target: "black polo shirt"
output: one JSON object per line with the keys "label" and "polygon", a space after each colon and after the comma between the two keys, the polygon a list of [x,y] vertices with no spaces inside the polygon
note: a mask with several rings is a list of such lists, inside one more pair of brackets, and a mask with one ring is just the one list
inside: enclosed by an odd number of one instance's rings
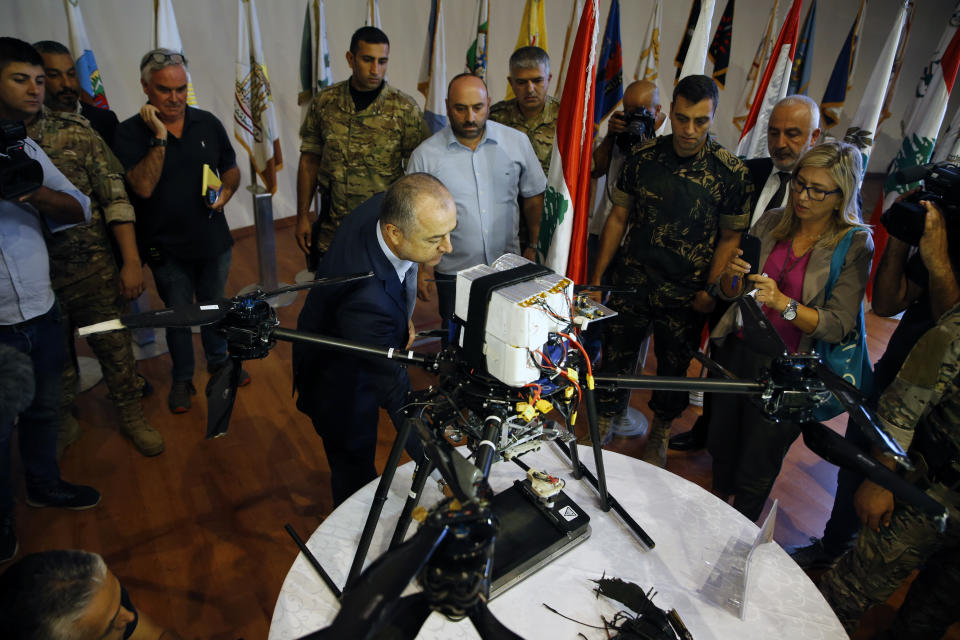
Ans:
{"label": "black polo shirt", "polygon": [[[152,195],[145,199],[131,192],[130,197],[137,213],[136,232],[142,258],[146,260],[169,255],[185,260],[202,259],[218,255],[233,245],[233,241],[223,213],[213,211],[206,206],[201,194],[203,165],[207,164],[220,175],[236,166],[236,156],[224,127],[211,113],[187,106],[183,130],[179,138],[168,132],[166,153],[162,173]],[[148,153],[150,140],[154,135],[138,114],[119,124],[114,141],[114,151],[127,172]]]}

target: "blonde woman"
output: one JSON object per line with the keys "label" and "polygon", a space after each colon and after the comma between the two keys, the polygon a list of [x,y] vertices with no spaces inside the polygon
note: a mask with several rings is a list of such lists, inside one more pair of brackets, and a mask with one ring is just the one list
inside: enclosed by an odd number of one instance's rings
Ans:
{"label": "blonde woman", "polygon": [[[858,148],[840,141],[815,146],[796,165],[790,183],[791,196],[785,208],[767,211],[750,231],[762,241],[758,274],[748,275],[752,267],[738,255],[725,268],[718,283],[724,297],[737,298],[755,289],[755,298],[792,353],[809,352],[816,341],[839,343],[855,328],[870,270],[873,245],[869,228],[861,222],[858,191],[862,172],[862,158]],[[716,400],[707,443],[713,458],[714,491],[723,496],[735,495],[733,506],[753,521],[759,518],[787,451],[800,432],[798,424],[768,420],[746,397],[721,395]],[[755,378],[770,360],[750,347],[750,337],[735,329],[736,307],[727,312],[712,335],[724,342],[714,353],[717,360],[742,378]],[[846,250],[837,279],[828,288],[828,280],[835,252]]]}

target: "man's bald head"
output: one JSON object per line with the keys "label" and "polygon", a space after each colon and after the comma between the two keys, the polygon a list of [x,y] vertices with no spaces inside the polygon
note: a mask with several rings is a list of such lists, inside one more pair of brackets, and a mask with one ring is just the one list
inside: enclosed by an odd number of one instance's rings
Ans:
{"label": "man's bald head", "polygon": [[661,106],[658,88],[656,84],[648,80],[639,80],[631,83],[625,89],[622,102],[624,111],[628,114],[642,107],[655,116],[655,129],[659,129],[667,115],[661,112]]}
{"label": "man's bald head", "polygon": [[456,206],[451,194],[437,178],[427,173],[413,173],[400,178],[387,191],[381,206],[380,227],[386,243],[399,258],[425,264],[435,265],[443,255],[451,251],[450,234],[456,225]]}
{"label": "man's bald head", "polygon": [[456,75],[449,83],[446,103],[449,122],[456,137],[464,145],[475,148],[484,133],[489,111],[490,102],[485,83],[480,77],[467,73]]}

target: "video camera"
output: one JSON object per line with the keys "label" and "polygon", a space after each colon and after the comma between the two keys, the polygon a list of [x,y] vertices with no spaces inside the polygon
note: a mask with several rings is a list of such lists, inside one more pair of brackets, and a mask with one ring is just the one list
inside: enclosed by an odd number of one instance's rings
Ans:
{"label": "video camera", "polygon": [[43,179],[43,170],[39,162],[30,158],[24,150],[25,142],[27,135],[25,126],[22,121],[0,120],[0,199],[7,200],[13,200],[40,187]]}
{"label": "video camera", "polygon": [[937,205],[943,213],[946,222],[948,234],[953,238],[960,229],[960,165],[945,162],[923,165],[899,171],[893,175],[898,184],[908,184],[923,180],[923,188],[900,201],[894,203],[882,216],[882,221],[889,234],[913,246],[918,246],[925,227],[925,211],[919,201],[926,200]]}
{"label": "video camera", "polygon": [[642,105],[634,110],[624,114],[625,126],[624,130],[616,135],[616,143],[621,152],[628,155],[635,145],[653,137],[656,129],[656,117]]}

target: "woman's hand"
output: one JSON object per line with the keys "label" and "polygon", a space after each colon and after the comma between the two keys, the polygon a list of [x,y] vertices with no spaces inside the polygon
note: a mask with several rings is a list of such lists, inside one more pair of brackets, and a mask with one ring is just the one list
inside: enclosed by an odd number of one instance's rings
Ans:
{"label": "woman's hand", "polygon": [[765,274],[755,274],[748,277],[756,289],[755,299],[766,306],[779,312],[783,312],[789,302],[789,298],[780,291],[775,280],[769,277]]}

